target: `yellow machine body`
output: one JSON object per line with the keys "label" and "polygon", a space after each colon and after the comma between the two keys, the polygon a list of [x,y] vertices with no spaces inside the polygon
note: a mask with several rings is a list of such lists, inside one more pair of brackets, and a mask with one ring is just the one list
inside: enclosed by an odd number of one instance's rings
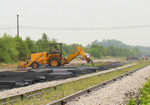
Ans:
{"label": "yellow machine body", "polygon": [[48,64],[53,67],[55,67],[64,66],[64,65],[69,63],[71,61],[76,57],[79,55],[80,55],[88,62],[89,62],[93,63],[91,59],[86,56],[82,48],[80,47],[76,47],[76,48],[67,58],[63,58],[61,54],[58,53],[54,54],[48,54],[47,52],[43,52],[31,54],[31,58],[30,60],[28,55],[27,54],[27,58],[24,62],[22,61],[19,62],[19,66],[17,67],[21,68],[19,67],[25,68],[31,66],[33,67],[31,68],[38,68],[39,66],[39,64]]}

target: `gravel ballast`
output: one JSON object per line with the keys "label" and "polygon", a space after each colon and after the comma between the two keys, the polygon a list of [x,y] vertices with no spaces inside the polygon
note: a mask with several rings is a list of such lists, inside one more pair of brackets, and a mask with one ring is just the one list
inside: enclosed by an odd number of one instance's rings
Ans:
{"label": "gravel ballast", "polygon": [[54,86],[65,83],[78,80],[86,78],[93,76],[98,75],[109,72],[117,70],[124,68],[129,67],[136,64],[135,62],[134,64],[130,64],[125,66],[119,67],[112,69],[108,70],[95,73],[84,75],[79,77],[64,79],[66,80],[59,80],[47,82],[41,83],[39,83],[32,85],[24,87],[11,89],[9,90],[0,91],[0,99],[16,95],[21,94],[25,94],[23,93],[29,92],[40,89],[49,87]]}
{"label": "gravel ballast", "polygon": [[124,77],[120,80],[114,82],[114,83],[106,85],[105,87],[99,89],[88,94],[83,95],[67,103],[67,105],[126,105],[128,101],[131,97],[134,97],[138,95],[138,89],[142,87],[143,83],[145,83],[146,82],[148,77],[150,77],[150,66],[148,66],[136,72],[129,76],[125,77]]}

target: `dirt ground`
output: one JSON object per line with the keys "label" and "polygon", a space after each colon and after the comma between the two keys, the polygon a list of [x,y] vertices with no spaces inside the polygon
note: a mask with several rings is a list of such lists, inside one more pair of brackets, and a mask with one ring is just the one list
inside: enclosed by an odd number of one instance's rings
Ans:
{"label": "dirt ground", "polygon": [[[109,63],[114,62],[124,61],[124,59],[97,59],[92,61],[95,63],[100,63],[111,62]],[[66,67],[75,66],[79,64],[82,65],[82,64],[86,64],[88,63],[84,60],[74,60],[72,61],[68,64],[65,65]]]}
{"label": "dirt ground", "polygon": [[[4,64],[1,66],[0,64],[0,71],[10,71],[17,70],[17,65],[18,67],[17,63],[13,64]],[[95,63],[100,63],[111,62],[109,63],[114,62],[125,61],[123,59],[97,59],[92,61]],[[65,67],[69,67],[76,66],[79,64],[82,65],[83,63],[83,65],[88,63],[84,60],[74,60],[72,61],[68,64],[65,65]],[[30,67],[26,69],[31,69],[31,67]],[[43,67],[44,67],[44,66],[43,65]]]}

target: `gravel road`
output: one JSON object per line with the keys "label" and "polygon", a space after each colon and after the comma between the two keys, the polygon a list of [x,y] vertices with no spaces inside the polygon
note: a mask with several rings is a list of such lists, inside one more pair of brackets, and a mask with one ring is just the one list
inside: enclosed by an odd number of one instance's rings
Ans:
{"label": "gravel road", "polygon": [[47,82],[34,84],[35,85],[25,86],[27,87],[16,88],[8,90],[0,91],[0,99],[11,96],[18,94],[21,94],[35,90],[36,90],[48,87],[55,86],[60,84],[69,82],[74,81],[81,79],[90,77],[96,75],[98,75],[109,72],[121,69],[121,68],[125,68],[136,64],[135,62],[134,64],[130,64],[125,66],[119,67],[112,69],[108,70],[95,73],[84,75],[79,77],[64,79],[66,80],[59,80]]}
{"label": "gravel road", "polygon": [[126,105],[126,104],[131,97],[133,97],[137,96],[139,88],[143,86],[141,85],[146,82],[148,77],[150,77],[150,66],[148,66],[140,70],[129,76],[122,78],[122,79],[115,82],[111,84],[107,85],[104,87],[90,93],[91,94],[86,94],[75,99],[67,103],[67,105]]}

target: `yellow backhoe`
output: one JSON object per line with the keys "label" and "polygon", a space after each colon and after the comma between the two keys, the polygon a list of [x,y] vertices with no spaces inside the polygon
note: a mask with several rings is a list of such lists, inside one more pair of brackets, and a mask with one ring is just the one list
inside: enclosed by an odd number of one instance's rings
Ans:
{"label": "yellow backhoe", "polygon": [[89,63],[90,61],[93,65],[93,61],[85,55],[84,51],[83,51],[82,47],[76,47],[76,49],[66,58],[63,57],[62,52],[62,43],[50,43],[49,46],[50,44],[50,48],[49,52],[45,52],[35,53],[31,54],[31,55],[30,59],[28,54],[27,57],[27,59],[23,62],[24,61],[20,61],[19,64],[18,68],[25,68],[30,66],[35,69],[39,67],[39,64],[49,64],[49,66],[53,67],[57,67],[64,66],[64,65],[69,63],[71,61],[76,57],[79,55],[81,55],[84,59],[86,61]]}

